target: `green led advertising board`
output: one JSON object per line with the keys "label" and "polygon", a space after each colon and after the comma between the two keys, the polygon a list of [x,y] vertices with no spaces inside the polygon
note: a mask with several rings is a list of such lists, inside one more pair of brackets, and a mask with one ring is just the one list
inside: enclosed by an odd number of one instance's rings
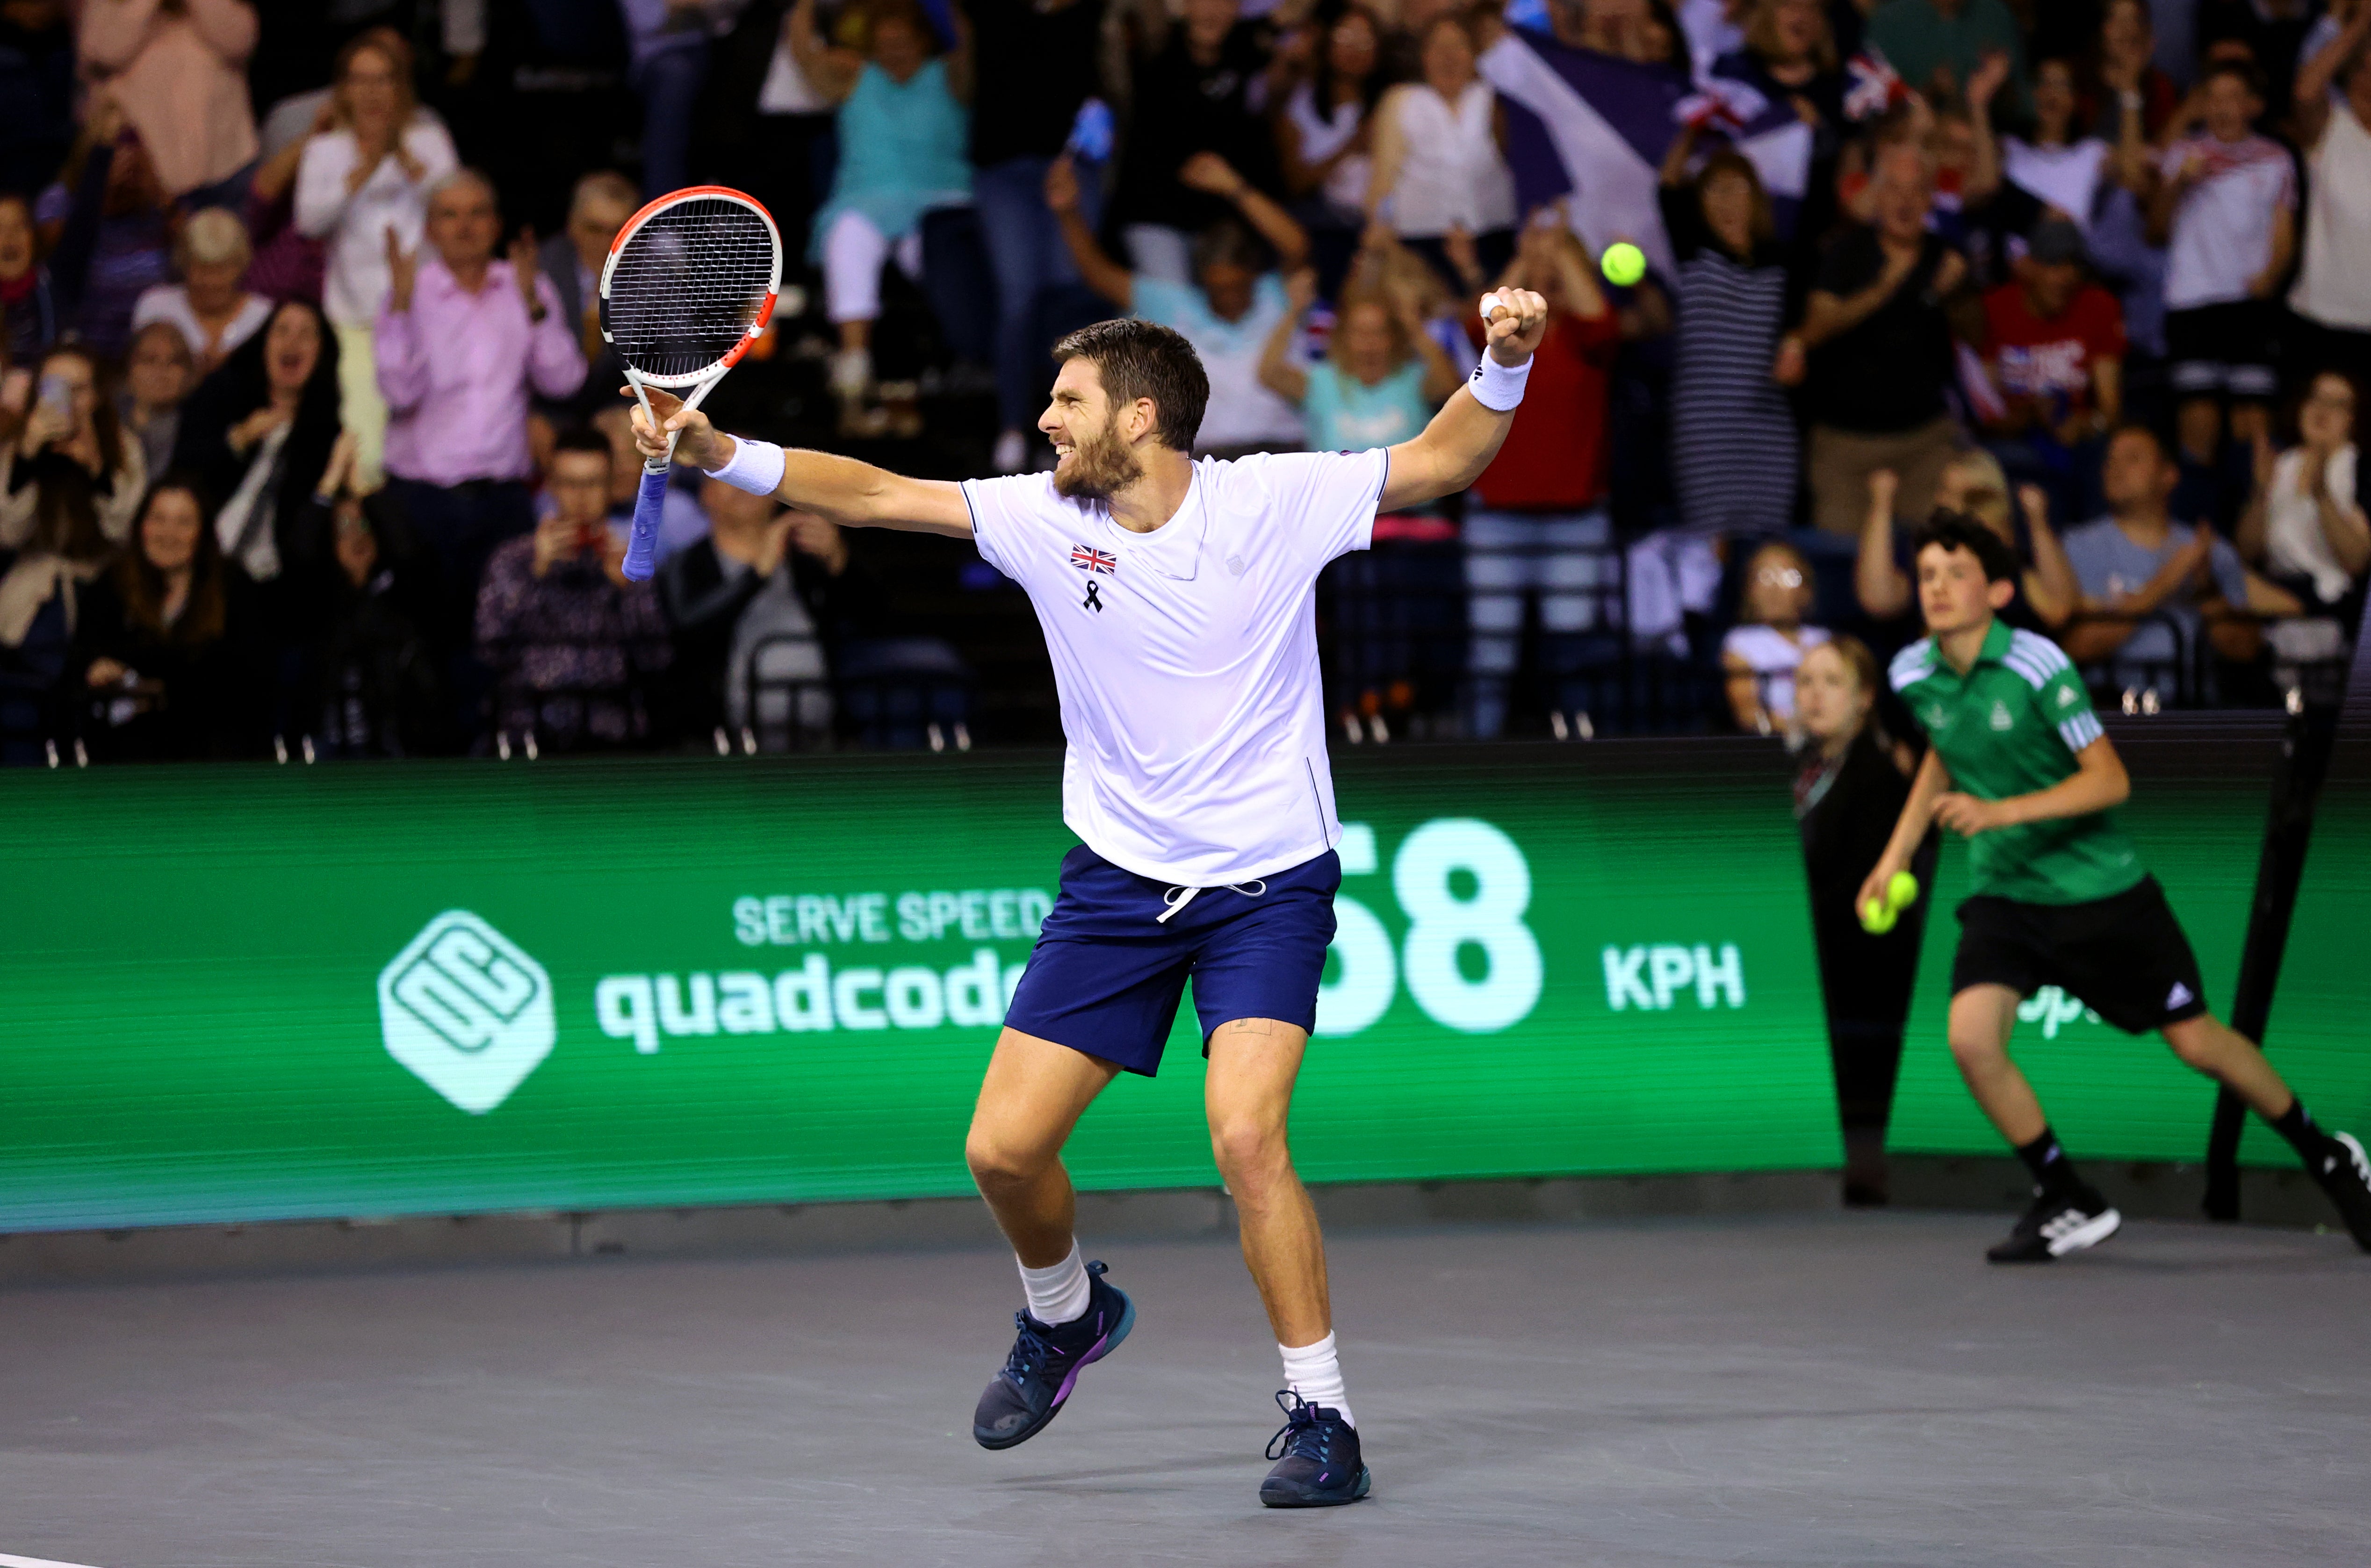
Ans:
{"label": "green led advertising board", "polygon": [[[1066,848],[1055,754],[62,771],[0,778],[13,842],[0,990],[0,1230],[362,1215],[927,1196],[968,1192],[961,1140],[980,1073]],[[1831,1085],[1785,762],[1774,745],[1704,743],[1349,752],[1336,763],[1346,830],[1338,935],[1294,1120],[1297,1158],[1312,1181],[1353,1181],[1816,1167],[1838,1159]],[[2043,997],[2019,1035],[2063,1131],[2104,1156],[2194,1158],[2210,1096],[2156,1044],[2129,1041]],[[2133,824],[2192,927],[2219,1002],[2234,972],[2263,805],[2260,780],[2136,806]],[[1082,1123],[1070,1162],[1081,1183],[1103,1189],[1212,1184],[1190,1003],[1157,1079],[1122,1078]],[[1939,1030],[1950,922],[1931,932],[1894,1136],[1897,1148],[1995,1149],[1951,1077]],[[2355,1056],[2331,1053],[2317,1103],[2366,1100]]]}

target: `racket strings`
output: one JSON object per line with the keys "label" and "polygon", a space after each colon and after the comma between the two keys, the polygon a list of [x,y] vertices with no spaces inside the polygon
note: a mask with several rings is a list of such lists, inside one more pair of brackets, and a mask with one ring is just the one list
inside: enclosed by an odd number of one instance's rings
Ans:
{"label": "racket strings", "polygon": [[693,375],[717,363],[743,338],[775,283],[777,248],[766,220],[738,202],[711,198],[686,202],[653,216],[626,238],[610,273],[606,327],[619,359],[643,375]]}

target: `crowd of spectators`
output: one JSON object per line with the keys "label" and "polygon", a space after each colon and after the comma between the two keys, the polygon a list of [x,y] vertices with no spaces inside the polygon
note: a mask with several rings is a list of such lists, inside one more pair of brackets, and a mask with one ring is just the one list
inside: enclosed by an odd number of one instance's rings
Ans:
{"label": "crowd of spectators", "polygon": [[[678,474],[652,584],[619,571],[636,467],[596,297],[607,245],[642,199],[698,180],[740,184],[768,202],[784,236],[786,305],[742,371],[744,429],[906,461],[1015,472],[1051,464],[1035,427],[1055,337],[1116,311],[1186,334],[1211,375],[1203,452],[1384,445],[1414,434],[1475,363],[1478,294],[1514,282],[1547,295],[1554,321],[1505,450],[1467,496],[1377,524],[1374,551],[1339,563],[1321,592],[1332,698],[1349,738],[1636,729],[1801,731],[1797,671],[1837,637],[1884,654],[1919,630],[1906,541],[1938,504],[1968,513],[2011,542],[2025,568],[2007,618],[2062,641],[2103,698],[2137,708],[2272,701],[2349,651],[2371,554],[2354,431],[2371,347],[2371,0],[0,0],[0,760],[818,744],[852,733],[848,674],[929,640],[868,540]],[[977,562],[945,575],[1021,625],[1021,599]],[[1616,285],[1599,264],[1617,242],[1645,254],[1646,276]],[[964,659],[945,647],[919,663],[960,680]]]}

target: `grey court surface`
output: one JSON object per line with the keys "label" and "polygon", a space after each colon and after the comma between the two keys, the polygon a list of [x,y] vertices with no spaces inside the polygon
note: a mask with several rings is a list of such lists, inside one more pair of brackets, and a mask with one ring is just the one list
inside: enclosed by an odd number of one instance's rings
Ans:
{"label": "grey court surface", "polygon": [[1978,1255],[2004,1224],[1985,1216],[1772,1216],[1340,1235],[1333,1265],[1347,1374],[1377,1480],[1372,1500],[1329,1513],[1266,1513],[1255,1503],[1278,1367],[1262,1316],[1232,1248],[1212,1241],[1109,1246],[1114,1279],[1139,1298],[1140,1327],[1041,1436],[1004,1455],[981,1452],[967,1435],[970,1404],[1006,1348],[1017,1290],[1009,1256],[981,1249],[688,1262],[604,1259],[339,1276],[0,1291],[0,1552],[110,1568],[736,1567],[789,1563],[1016,1564],[2355,1564],[2371,1556],[2371,1263],[2339,1236],[2137,1222],[2101,1252],[2041,1270],[1988,1270]]}

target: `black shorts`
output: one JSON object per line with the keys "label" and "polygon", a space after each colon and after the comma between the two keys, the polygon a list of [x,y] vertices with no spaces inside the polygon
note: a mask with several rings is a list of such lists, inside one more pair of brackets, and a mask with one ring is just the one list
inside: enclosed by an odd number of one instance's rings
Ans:
{"label": "black shorts", "polygon": [[2165,323],[2171,382],[2177,395],[2185,398],[2225,396],[2236,401],[2271,401],[2278,390],[2281,313],[2271,302],[2253,299],[2215,304],[2167,313]]}
{"label": "black shorts", "polygon": [[1988,895],[1972,896],[1957,908],[1962,932],[1953,964],[1952,993],[1987,983],[2007,986],[2022,998],[2053,985],[2079,998],[2111,1025],[2135,1034],[2162,1029],[2206,1012],[2203,983],[2195,956],[2157,880],[2152,875],[2123,893],[2100,900],[2067,905],[2040,905]]}

